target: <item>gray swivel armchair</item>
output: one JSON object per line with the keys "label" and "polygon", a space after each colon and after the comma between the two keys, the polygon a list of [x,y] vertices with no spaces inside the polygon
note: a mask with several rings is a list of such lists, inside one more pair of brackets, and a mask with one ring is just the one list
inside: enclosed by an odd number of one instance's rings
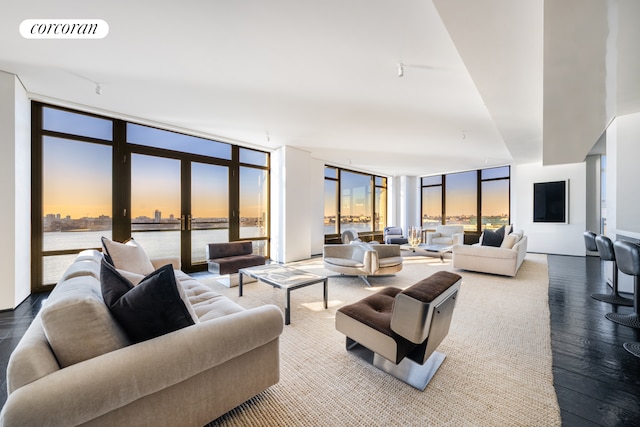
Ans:
{"label": "gray swivel armchair", "polygon": [[383,233],[383,242],[386,244],[398,244],[400,245],[408,243],[408,239],[404,236],[402,228],[397,226],[389,226],[384,228]]}
{"label": "gray swivel armchair", "polygon": [[353,229],[346,229],[341,233],[341,237],[342,243],[347,244],[351,243],[353,241],[361,241],[361,239],[360,239],[357,231]]}
{"label": "gray swivel armchair", "polygon": [[369,276],[374,276],[391,275],[401,270],[403,265],[403,261],[399,245],[372,245],[361,242],[355,242],[348,244],[325,245],[323,251],[323,263],[325,268],[341,275],[352,276],[358,276],[369,286],[371,286],[367,278]]}

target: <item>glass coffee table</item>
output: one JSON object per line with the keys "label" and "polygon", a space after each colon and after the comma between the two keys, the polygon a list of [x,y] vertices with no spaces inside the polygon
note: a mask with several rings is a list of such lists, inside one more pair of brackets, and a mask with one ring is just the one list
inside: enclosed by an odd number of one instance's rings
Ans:
{"label": "glass coffee table", "polygon": [[239,285],[239,296],[243,296],[243,275],[251,277],[257,280],[286,291],[285,320],[286,325],[290,325],[290,291],[310,285],[323,282],[323,292],[324,308],[328,309],[328,281],[327,277],[311,273],[291,267],[277,264],[267,264],[267,265],[238,269]]}
{"label": "glass coffee table", "polygon": [[425,255],[429,256],[432,255],[439,256],[440,260],[444,263],[444,254],[452,252],[452,245],[440,244],[420,244],[413,248],[408,245],[402,245],[401,249],[405,250],[409,250],[413,252],[417,255]]}

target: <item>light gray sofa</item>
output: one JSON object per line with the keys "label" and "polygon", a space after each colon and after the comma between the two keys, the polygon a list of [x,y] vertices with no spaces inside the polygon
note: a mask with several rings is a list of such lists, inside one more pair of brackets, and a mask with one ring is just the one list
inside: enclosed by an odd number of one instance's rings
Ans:
{"label": "light gray sofa", "polygon": [[[279,337],[284,326],[281,310],[272,304],[247,310],[177,269],[175,275],[198,318],[195,324],[158,337],[134,344],[130,343],[102,300],[100,280],[101,252],[85,251],[79,255],[52,292],[12,354],[7,369],[8,398],[0,415],[0,426],[143,426],[203,426],[279,381]],[[168,264],[168,260],[151,260],[155,268]],[[180,268],[174,260],[174,268]]]}
{"label": "light gray sofa", "polygon": [[509,276],[515,276],[525,258],[527,250],[527,237],[521,229],[513,232],[505,237],[501,247],[483,246],[481,244],[465,245],[454,245],[452,249],[452,262],[453,268],[486,273]]}

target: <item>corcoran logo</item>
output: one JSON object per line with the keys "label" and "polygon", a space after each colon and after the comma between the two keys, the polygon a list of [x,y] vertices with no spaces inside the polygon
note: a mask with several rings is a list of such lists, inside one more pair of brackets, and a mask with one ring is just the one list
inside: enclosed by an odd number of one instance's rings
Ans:
{"label": "corcoran logo", "polygon": [[31,39],[100,39],[106,37],[109,31],[109,26],[104,20],[98,19],[25,19],[20,25],[19,29],[20,33],[24,38]]}

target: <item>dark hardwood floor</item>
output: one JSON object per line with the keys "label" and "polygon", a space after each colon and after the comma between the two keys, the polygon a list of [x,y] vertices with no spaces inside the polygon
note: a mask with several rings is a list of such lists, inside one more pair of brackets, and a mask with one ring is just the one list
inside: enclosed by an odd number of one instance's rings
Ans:
{"label": "dark hardwood floor", "polygon": [[550,282],[549,299],[551,315],[551,329],[554,381],[564,426],[640,426],[640,361],[622,348],[623,342],[640,341],[640,331],[613,323],[604,317],[609,312],[630,313],[632,307],[619,307],[593,299],[590,294],[610,292],[610,288],[605,285],[603,265],[598,257],[548,256]]}
{"label": "dark hardwood floor", "polygon": [[[550,255],[548,259],[550,284],[549,293],[554,382],[561,410],[563,426],[640,426],[640,359],[633,357],[622,348],[623,343],[629,341],[640,341],[640,331],[615,324],[605,319],[604,314],[614,311],[625,313],[633,310],[627,306],[619,308],[590,298],[591,293],[606,292],[601,262],[598,257],[577,257]],[[14,311],[0,312],[0,377],[2,381],[0,388],[0,406],[6,401],[6,367],[9,356],[40,307],[47,294],[38,294],[30,297]]]}

